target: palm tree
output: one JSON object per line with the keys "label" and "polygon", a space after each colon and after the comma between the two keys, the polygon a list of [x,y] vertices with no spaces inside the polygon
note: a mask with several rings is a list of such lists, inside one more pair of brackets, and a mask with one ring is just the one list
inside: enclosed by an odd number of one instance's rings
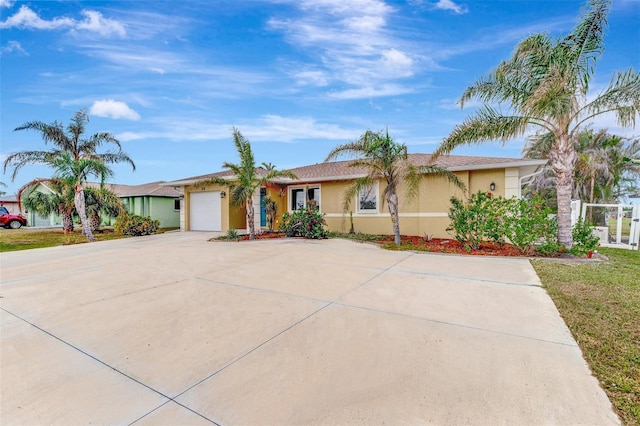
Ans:
{"label": "palm tree", "polygon": [[[13,166],[12,180],[14,180],[19,170],[27,164],[42,164],[52,167],[56,173],[56,178],[66,182],[75,190],[74,203],[82,224],[82,231],[89,241],[95,241],[87,220],[84,193],[84,185],[88,176],[95,176],[101,179],[112,174],[112,170],[106,165],[122,162],[129,163],[135,171],[135,165],[130,157],[122,151],[121,143],[111,134],[106,132],[97,133],[88,138],[82,138],[89,118],[85,108],[77,111],[65,131],[61,123],[47,124],[39,121],[27,122],[14,130],[34,130],[40,132],[45,144],[52,142],[53,148],[47,151],[24,151],[11,154],[5,159],[4,166],[5,173],[8,166]],[[102,154],[95,151],[104,144],[112,144],[117,147],[117,151],[108,151]]]}
{"label": "palm tree", "polygon": [[[62,219],[63,229],[64,233],[72,233],[74,229],[73,221],[74,203],[74,192],[72,187],[68,186],[65,182],[58,179],[36,179],[22,186],[18,192],[18,199],[25,209],[34,211],[42,216],[47,216],[53,213],[59,213]],[[50,194],[35,190],[39,184],[46,184],[52,191]]]}
{"label": "palm tree", "polygon": [[[587,96],[598,58],[604,49],[603,41],[607,15],[611,4],[611,0],[589,0],[575,29],[562,39],[554,40],[545,34],[532,35],[519,43],[510,59],[502,62],[495,70],[466,89],[459,102],[463,108],[467,101],[475,98],[485,103],[480,109],[455,128],[436,150],[435,155],[447,153],[461,145],[497,140],[504,142],[523,135],[533,128],[552,135],[552,140],[548,158],[555,175],[558,215],[558,241],[569,249],[573,246],[570,207],[575,168],[578,157],[575,146],[582,128],[596,116],[610,112],[615,113],[618,123],[624,127],[635,126],[635,119],[640,110],[640,75],[632,69],[615,74],[608,87],[592,100]],[[507,109],[503,114],[501,107]]]}
{"label": "palm tree", "polygon": [[102,214],[115,218],[127,211],[120,198],[115,193],[101,184],[99,188],[89,187],[85,187],[84,191],[85,195],[87,215],[88,215],[92,232],[97,230],[99,227]]}
{"label": "palm tree", "polygon": [[240,163],[236,164],[224,162],[222,167],[233,172],[235,179],[233,180],[216,177],[198,182],[204,184],[215,184],[224,186],[228,188],[230,192],[230,200],[233,206],[246,206],[246,217],[249,227],[250,239],[255,239],[255,232],[253,198],[255,191],[262,186],[266,184],[271,183],[274,179],[284,177],[296,179],[296,175],[289,171],[280,171],[270,166],[268,170],[263,168],[256,168],[256,163],[251,148],[250,142],[242,136],[239,130],[233,128],[233,138],[236,149],[240,159]]}
{"label": "palm tree", "polygon": [[388,131],[375,132],[368,130],[357,141],[337,146],[328,155],[324,162],[334,160],[343,155],[357,157],[348,165],[366,170],[366,175],[357,179],[345,190],[343,208],[345,212],[349,210],[352,200],[363,191],[369,190],[374,183],[381,180],[386,181],[386,186],[382,193],[382,197],[388,207],[392,222],[394,234],[394,241],[397,246],[401,243],[398,210],[399,203],[398,196],[398,189],[401,184],[406,184],[406,194],[409,200],[418,194],[420,181],[427,174],[443,176],[460,188],[465,188],[455,175],[445,169],[432,165],[417,166],[410,162],[406,145],[395,142],[389,135]]}
{"label": "palm tree", "polygon": [[[640,167],[633,163],[634,159],[640,158],[640,140],[632,140],[609,134],[606,129],[595,132],[589,129],[581,131],[576,144],[577,160],[574,175],[574,185],[572,196],[591,203],[600,202],[612,202],[625,195],[625,188],[628,182],[636,181],[640,174]],[[548,133],[529,138],[522,152],[526,158],[548,158],[554,136]],[[543,167],[544,173],[538,175],[531,185],[534,190],[552,191],[554,184],[552,167],[548,164]]]}

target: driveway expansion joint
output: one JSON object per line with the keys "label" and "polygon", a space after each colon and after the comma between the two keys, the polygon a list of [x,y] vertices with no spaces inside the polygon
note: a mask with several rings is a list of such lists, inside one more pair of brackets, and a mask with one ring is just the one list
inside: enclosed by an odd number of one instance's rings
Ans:
{"label": "driveway expansion joint", "polygon": [[209,421],[214,424],[218,424],[217,423],[186,406],[178,402],[173,398],[169,396],[131,376],[103,361],[95,356],[88,353],[82,349],[48,331],[37,325],[2,307],[0,307],[1,310],[12,316],[43,333],[74,350],[106,367],[129,380],[130,380],[167,399],[166,401],[146,414],[135,420],[132,424],[167,404],[173,402]]}

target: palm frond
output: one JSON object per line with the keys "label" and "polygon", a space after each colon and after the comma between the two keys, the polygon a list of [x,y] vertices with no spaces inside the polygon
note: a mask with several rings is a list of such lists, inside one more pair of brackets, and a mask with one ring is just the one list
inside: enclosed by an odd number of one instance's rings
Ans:
{"label": "palm frond", "polygon": [[608,112],[615,112],[619,124],[624,127],[635,127],[636,119],[640,112],[640,72],[636,72],[631,68],[624,72],[619,72],[613,76],[608,87],[604,91],[599,94],[597,98],[585,105],[581,110],[585,116],[574,126],[577,127],[598,115]]}
{"label": "palm frond", "polygon": [[460,125],[456,126],[449,136],[443,140],[439,147],[433,152],[433,160],[435,160],[438,156],[452,152],[456,147],[466,145],[474,144],[488,141],[499,140],[503,143],[512,138],[522,135],[530,124],[532,124],[532,118],[524,116],[503,116],[496,111],[486,105],[473,116],[469,117]]}
{"label": "palm frond", "polygon": [[19,170],[26,165],[33,164],[38,164],[47,165],[51,163],[56,156],[56,151],[22,151],[20,152],[12,153],[5,159],[3,167],[3,172],[5,172],[9,166],[13,167],[13,171],[11,175],[11,180],[14,181]]}
{"label": "palm frond", "polygon": [[342,156],[351,157],[355,157],[362,156],[366,154],[366,150],[361,141],[354,142],[350,142],[345,144],[339,145],[332,149],[325,159],[324,161],[327,162],[334,160]]}

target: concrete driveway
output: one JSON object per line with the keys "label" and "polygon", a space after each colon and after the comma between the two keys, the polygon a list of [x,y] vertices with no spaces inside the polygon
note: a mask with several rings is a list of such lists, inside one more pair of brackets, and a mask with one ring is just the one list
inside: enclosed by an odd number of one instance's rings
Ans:
{"label": "concrete driveway", "polygon": [[1,352],[0,364],[1,424],[13,424],[216,424],[242,425],[265,424],[615,424],[619,422],[597,380],[592,377],[580,351],[527,260],[389,252],[371,245],[339,240],[309,241],[293,239],[236,243],[208,242],[212,234],[189,232],[2,254],[0,298]]}

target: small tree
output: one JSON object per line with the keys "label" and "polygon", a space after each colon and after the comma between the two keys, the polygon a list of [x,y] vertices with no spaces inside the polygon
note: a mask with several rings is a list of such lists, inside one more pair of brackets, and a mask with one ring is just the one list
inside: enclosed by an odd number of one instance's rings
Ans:
{"label": "small tree", "polygon": [[[38,121],[28,122],[16,128],[15,131],[32,130],[39,132],[45,144],[52,143],[52,149],[45,151],[23,151],[10,154],[5,160],[3,169],[5,173],[9,166],[13,167],[12,180],[14,180],[19,170],[27,164],[41,164],[53,168],[55,172],[54,178],[61,181],[73,189],[75,208],[81,220],[83,233],[89,241],[95,241],[87,218],[84,193],[84,186],[89,176],[94,176],[102,180],[106,177],[112,175],[112,170],[106,165],[122,162],[129,163],[135,171],[135,165],[129,156],[122,151],[120,143],[112,134],[105,132],[97,133],[88,138],[83,138],[89,118],[85,108],[77,111],[66,129],[58,122],[48,124]],[[98,153],[96,149],[105,144],[115,145],[119,150]]]}
{"label": "small tree", "polygon": [[265,207],[266,218],[267,220],[267,224],[269,231],[273,231],[274,227],[274,223],[277,216],[278,206],[277,202],[268,196],[263,199],[263,203]]}
{"label": "small tree", "polygon": [[[42,216],[48,216],[54,213],[58,213],[62,219],[63,233],[70,233],[74,232],[73,216],[75,209],[73,188],[68,185],[62,180],[53,178],[51,179],[36,179],[24,185],[18,192],[18,200],[25,209],[33,211]],[[41,184],[45,185],[53,192],[47,193],[36,190],[37,186]]]}
{"label": "small tree", "polygon": [[453,174],[446,170],[435,165],[415,165],[410,162],[406,145],[395,142],[389,135],[388,131],[374,132],[368,130],[356,141],[335,147],[328,155],[325,161],[330,161],[344,155],[357,158],[348,165],[352,167],[362,168],[366,171],[366,175],[355,180],[353,184],[345,191],[343,208],[346,213],[349,209],[352,201],[360,192],[369,188],[377,181],[381,180],[387,183],[382,196],[388,207],[392,222],[395,245],[401,245],[399,221],[399,206],[398,187],[402,184],[406,184],[406,196],[410,199],[417,196],[420,182],[426,174],[443,176],[460,188],[464,188],[462,182]]}
{"label": "small tree", "polygon": [[249,141],[243,137],[239,130],[233,128],[233,138],[236,149],[240,159],[240,163],[236,164],[226,162],[221,166],[233,172],[234,176],[234,180],[216,177],[198,182],[198,184],[215,184],[224,186],[228,188],[230,192],[230,200],[233,206],[240,206],[244,205],[246,208],[246,218],[248,223],[250,239],[255,239],[255,234],[253,196],[257,189],[279,177],[285,177],[293,179],[298,177],[290,171],[278,171],[271,164],[269,170],[261,169],[256,168],[256,164]]}

